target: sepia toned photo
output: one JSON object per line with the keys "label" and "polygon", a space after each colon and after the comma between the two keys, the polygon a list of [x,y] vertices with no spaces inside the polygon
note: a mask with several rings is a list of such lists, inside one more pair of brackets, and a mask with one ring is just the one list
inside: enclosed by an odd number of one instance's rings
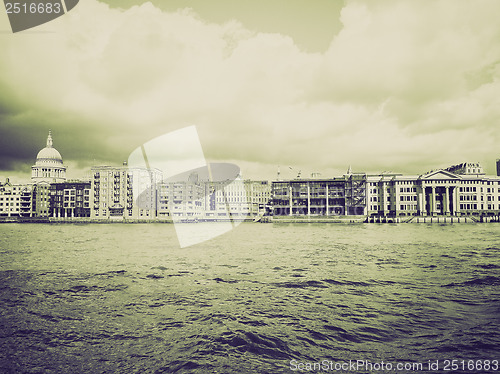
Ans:
{"label": "sepia toned photo", "polygon": [[493,0],[253,0],[3,0],[0,17],[0,373],[152,373],[500,373],[500,2]]}

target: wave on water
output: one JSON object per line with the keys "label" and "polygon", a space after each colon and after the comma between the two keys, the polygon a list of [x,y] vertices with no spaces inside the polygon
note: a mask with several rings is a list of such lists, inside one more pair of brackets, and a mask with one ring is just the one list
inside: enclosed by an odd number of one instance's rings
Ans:
{"label": "wave on water", "polygon": [[479,277],[473,278],[463,282],[455,283],[455,282],[443,285],[441,286],[444,287],[461,287],[484,286],[496,286],[500,285],[500,277],[494,276],[487,276],[485,277]]}

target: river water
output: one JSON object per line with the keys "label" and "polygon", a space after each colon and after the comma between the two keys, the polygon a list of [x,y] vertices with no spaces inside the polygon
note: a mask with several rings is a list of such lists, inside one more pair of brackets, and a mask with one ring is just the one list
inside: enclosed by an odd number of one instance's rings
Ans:
{"label": "river water", "polygon": [[[320,372],[373,372],[382,373],[447,372],[446,360],[456,360],[456,372],[499,372],[500,331],[500,224],[262,224],[244,223],[229,233],[192,247],[179,249],[173,224],[0,224],[0,373],[281,373],[308,372],[322,364]],[[423,365],[396,371],[397,363]],[[347,367],[349,360],[366,366]],[[393,365],[390,371],[380,364]]]}

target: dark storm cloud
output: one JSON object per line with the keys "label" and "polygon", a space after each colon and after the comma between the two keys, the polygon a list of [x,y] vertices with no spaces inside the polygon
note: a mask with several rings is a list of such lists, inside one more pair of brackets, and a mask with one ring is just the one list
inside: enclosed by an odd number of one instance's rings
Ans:
{"label": "dark storm cloud", "polygon": [[46,146],[48,131],[51,130],[55,148],[59,151],[65,161],[72,161],[82,165],[87,165],[91,162],[98,161],[98,162],[120,160],[130,151],[117,146],[110,145],[106,140],[109,134],[106,130],[106,126],[99,126],[94,123],[73,115],[27,108],[16,105],[15,111],[4,108],[0,116],[0,170],[18,170],[21,164],[31,165],[35,162],[37,153]]}

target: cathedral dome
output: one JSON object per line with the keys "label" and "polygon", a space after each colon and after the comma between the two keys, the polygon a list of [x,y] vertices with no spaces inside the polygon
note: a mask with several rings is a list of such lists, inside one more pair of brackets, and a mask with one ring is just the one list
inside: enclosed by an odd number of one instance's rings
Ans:
{"label": "cathedral dome", "polygon": [[47,144],[45,148],[44,148],[38,152],[35,165],[53,165],[57,164],[62,165],[63,163],[62,157],[58,151],[53,147],[52,136],[50,131],[47,140]]}
{"label": "cathedral dome", "polygon": [[66,168],[63,164],[62,158],[60,154],[53,146],[51,133],[49,130],[46,147],[42,149],[38,152],[35,164],[32,167],[32,181],[36,183],[41,182],[55,183],[66,181]]}

